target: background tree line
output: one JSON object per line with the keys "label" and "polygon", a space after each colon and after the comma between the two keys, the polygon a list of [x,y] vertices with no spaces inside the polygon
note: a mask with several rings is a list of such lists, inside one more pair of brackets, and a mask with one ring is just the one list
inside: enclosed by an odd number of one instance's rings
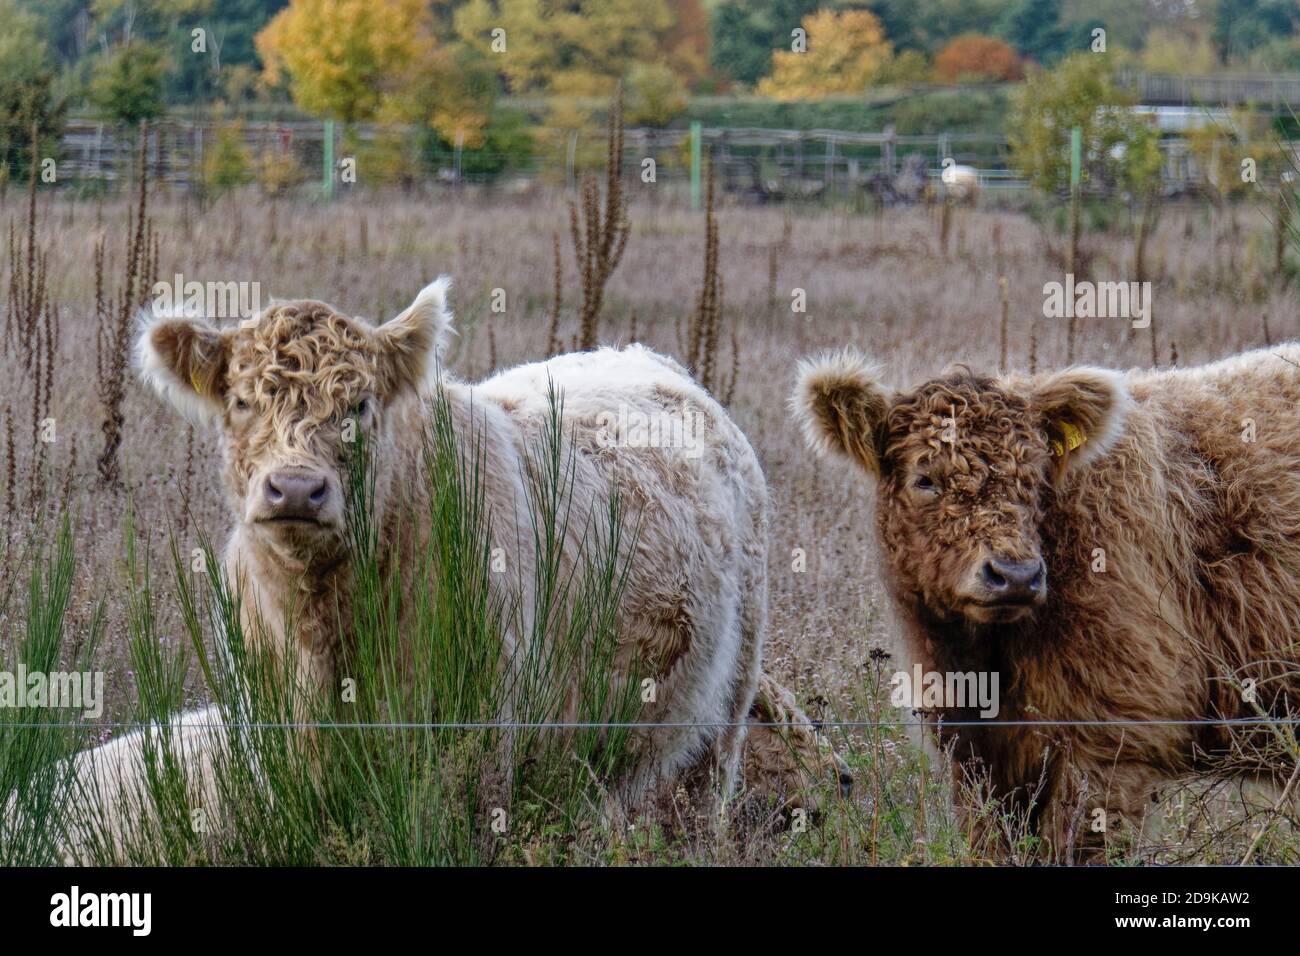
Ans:
{"label": "background tree line", "polygon": [[[802,125],[777,109],[781,103],[809,103],[925,84],[960,85],[959,96],[927,98],[910,112],[904,96],[886,116],[854,106],[857,121],[915,132],[954,131],[1002,123],[1011,104],[1005,95],[969,85],[1017,81],[1089,49],[1098,26],[1106,31],[1106,56],[1091,66],[1112,75],[1120,67],[1179,73],[1300,70],[1300,9],[1290,0],[610,0],[65,0],[0,0],[0,148],[6,176],[24,175],[33,128],[47,155],[69,111],[134,125],[176,110],[230,118],[297,113],[338,120],[348,131],[360,122],[424,130],[417,143],[404,136],[380,137],[376,157],[398,171],[420,159],[437,164],[454,152],[469,168],[487,172],[528,152],[538,135],[564,141],[572,131],[592,128],[597,103],[623,81],[628,124],[662,126],[680,118],[696,97],[745,93],[769,103],[740,125]],[[219,141],[217,163],[239,167],[237,136]],[[739,110],[755,111],[752,96],[733,98]],[[834,116],[819,125],[842,127]]]}

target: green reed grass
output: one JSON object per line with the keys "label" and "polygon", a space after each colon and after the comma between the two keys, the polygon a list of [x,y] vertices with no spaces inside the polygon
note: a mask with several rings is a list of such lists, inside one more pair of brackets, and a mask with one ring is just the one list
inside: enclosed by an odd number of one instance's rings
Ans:
{"label": "green reed grass", "polygon": [[[335,611],[342,642],[334,687],[321,694],[240,620],[244,582],[230,580],[205,540],[203,573],[197,575],[172,542],[173,587],[189,642],[173,649],[160,642],[148,557],[137,554],[128,522],[126,555],[131,661],[140,688],[135,717],[153,730],[141,735],[137,769],[143,788],[81,795],[76,823],[89,861],[103,863],[307,865],[325,863],[428,865],[488,863],[546,835],[600,826],[606,788],[630,761],[628,730],[519,727],[549,721],[626,723],[640,707],[638,673],[621,659],[617,619],[633,537],[624,535],[617,496],[603,504],[575,503],[575,451],[563,432],[562,399],[553,392],[547,425],[523,462],[529,544],[537,559],[530,574],[522,553],[507,556],[507,571],[494,570],[494,531],[503,521],[486,503],[484,436],[458,432],[446,395],[432,398],[422,458],[424,523],[404,519],[402,541],[381,541],[375,521],[375,465],[363,438],[354,444],[346,465],[348,577]],[[204,766],[171,720],[183,703],[185,675],[196,659],[222,719],[205,740],[211,766]],[[108,802],[118,814],[96,812]]]}
{"label": "green reed grass", "polygon": [[[62,838],[61,815],[73,783],[73,766],[67,758],[89,743],[91,725],[68,711],[31,707],[0,707],[0,866],[43,865],[55,862]],[[65,518],[57,531],[52,552],[34,554],[23,612],[8,606],[13,599],[8,594],[0,608],[0,619],[14,623],[21,612],[21,626],[7,627],[0,641],[0,670],[16,675],[20,665],[26,672],[87,671],[103,631],[102,605],[94,610],[87,633],[78,641],[67,641],[66,629],[75,563],[70,522]]]}

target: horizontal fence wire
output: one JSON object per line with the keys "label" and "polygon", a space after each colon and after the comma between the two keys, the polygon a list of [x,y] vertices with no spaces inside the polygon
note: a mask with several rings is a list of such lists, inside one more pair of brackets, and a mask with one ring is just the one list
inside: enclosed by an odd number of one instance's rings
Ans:
{"label": "horizontal fence wire", "polygon": [[[455,730],[508,729],[593,729],[680,728],[711,729],[741,727],[757,727],[792,729],[808,726],[804,723],[748,721],[660,722],[650,721],[596,722],[525,722],[497,721],[460,722],[233,722],[210,721],[184,724],[130,721],[112,722],[83,721],[0,723],[0,729],[52,729],[70,727],[113,729],[150,729],[167,730],[190,729],[318,729]],[[1300,718],[1260,718],[1187,719],[1005,720],[863,721],[811,720],[815,728],[865,729],[879,727],[1080,727],[1126,726],[1300,726]]]}

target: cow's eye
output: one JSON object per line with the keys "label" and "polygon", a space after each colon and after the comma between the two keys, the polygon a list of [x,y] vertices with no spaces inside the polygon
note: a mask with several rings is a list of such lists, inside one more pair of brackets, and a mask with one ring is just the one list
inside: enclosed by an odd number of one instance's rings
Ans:
{"label": "cow's eye", "polygon": [[363,416],[369,407],[368,400],[369,399],[363,398],[356,402],[351,411],[351,415],[356,418]]}
{"label": "cow's eye", "polygon": [[237,411],[246,411],[250,408],[248,404],[243,398],[237,398],[235,402],[235,407]]}
{"label": "cow's eye", "polygon": [[920,474],[915,477],[913,481],[913,487],[919,490],[926,491],[934,491],[936,486],[933,481],[928,475]]}

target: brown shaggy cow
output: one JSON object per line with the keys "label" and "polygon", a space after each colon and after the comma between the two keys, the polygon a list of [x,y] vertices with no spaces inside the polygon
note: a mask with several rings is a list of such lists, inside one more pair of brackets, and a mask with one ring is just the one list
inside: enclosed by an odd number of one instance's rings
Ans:
{"label": "brown shaggy cow", "polygon": [[1111,830],[1141,824],[1160,783],[1189,773],[1274,773],[1265,730],[1196,721],[1295,716],[1300,697],[1300,345],[1289,344],[1190,369],[1126,373],[1082,366],[1033,376],[988,377],[959,367],[907,391],[884,387],[880,370],[850,350],[803,363],[791,404],[813,447],[852,459],[874,481],[877,535],[906,653],[929,673],[988,672],[1000,675],[1000,721],[1044,722],[1041,726],[942,726],[942,721],[980,721],[975,708],[945,705],[927,711],[962,776],[977,768],[990,787],[1050,842],[1055,858],[1093,857]]}

